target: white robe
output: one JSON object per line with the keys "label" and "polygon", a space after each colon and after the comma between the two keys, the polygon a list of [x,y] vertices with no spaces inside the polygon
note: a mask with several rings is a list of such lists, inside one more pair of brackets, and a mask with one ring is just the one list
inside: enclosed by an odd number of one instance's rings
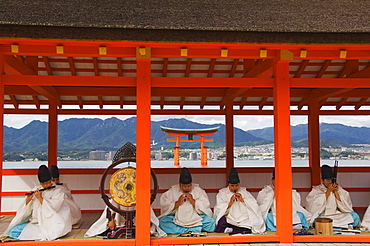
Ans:
{"label": "white robe", "polygon": [[[42,205],[36,197],[33,197],[30,202],[26,205],[26,198],[21,204],[15,216],[3,234],[4,236],[8,236],[11,229],[15,226],[20,224],[29,222],[19,236],[18,240],[53,240],[63,236],[70,232],[72,229],[71,215],[70,210],[66,202],[67,197],[61,189],[56,188],[48,190],[42,192],[43,201]],[[43,187],[37,186],[32,190],[40,189]]]}
{"label": "white robe", "polygon": [[243,198],[244,202],[236,201],[228,210],[227,208],[231,198],[235,193],[230,191],[228,187],[221,189],[217,195],[216,200],[217,200],[216,205],[214,209],[214,218],[217,224],[221,217],[225,215],[227,223],[231,224],[235,226],[246,228],[251,228],[253,233],[261,233],[265,231],[265,224],[260,210],[256,200],[246,189],[247,188],[241,186],[237,192],[241,194]]}
{"label": "white robe", "polygon": [[[121,227],[125,226],[125,218],[114,211],[110,209],[106,206],[101,216],[89,229],[85,234],[84,237],[93,237],[98,235],[102,233],[108,229],[108,225],[107,210],[108,208],[110,210],[112,215],[115,214],[114,220],[115,218],[116,227]],[[163,230],[159,228],[159,221],[154,212],[152,208],[151,207],[150,222],[151,220],[150,234],[159,237],[166,237],[167,235]],[[112,203],[113,205],[123,210],[128,211],[132,211],[136,209],[136,207],[126,207],[120,206],[113,202]],[[134,222],[135,224],[135,219]]]}
{"label": "white robe", "polygon": [[355,222],[349,212],[353,212],[351,199],[350,198],[349,193],[340,187],[339,186],[338,193],[340,196],[341,201],[337,200],[332,191],[326,200],[326,193],[327,188],[321,184],[312,188],[311,192],[307,195],[306,199],[307,203],[307,209],[312,215],[310,223],[311,225],[317,217],[320,216],[333,219],[333,226],[335,227],[348,228],[348,224]]}
{"label": "white robe", "polygon": [[370,231],[370,207],[369,205],[366,211],[365,211],[363,219],[361,223],[361,229],[364,231]]}
{"label": "white robe", "polygon": [[184,192],[180,189],[179,184],[173,185],[169,190],[162,194],[161,199],[160,197],[161,213],[159,219],[165,216],[170,215],[175,215],[174,222],[177,225],[184,227],[193,227],[202,225],[202,219],[198,214],[203,214],[208,216],[212,218],[212,212],[210,208],[210,203],[207,195],[205,191],[196,184],[193,183],[193,187],[190,193],[195,201],[195,207],[188,201],[186,201],[175,210],[174,209],[175,203]]}
{"label": "white robe", "polygon": [[[263,189],[258,193],[257,198],[257,202],[260,207],[264,220],[266,221],[268,213],[269,213],[270,209],[273,216],[276,224],[276,200],[274,196],[274,190],[272,186],[270,185],[265,185]],[[311,219],[311,214],[305,209],[301,206],[301,197],[299,193],[295,190],[292,190],[292,198],[293,202],[292,207],[292,223],[295,224],[300,224],[301,222],[300,218],[297,212],[302,212],[305,216],[308,223]]]}
{"label": "white robe", "polygon": [[57,187],[61,189],[66,195],[68,199],[66,199],[66,201],[71,211],[72,225],[76,224],[77,223],[82,219],[81,210],[79,206],[74,200],[72,196],[71,192],[66,183],[61,184],[63,185],[57,185]]}

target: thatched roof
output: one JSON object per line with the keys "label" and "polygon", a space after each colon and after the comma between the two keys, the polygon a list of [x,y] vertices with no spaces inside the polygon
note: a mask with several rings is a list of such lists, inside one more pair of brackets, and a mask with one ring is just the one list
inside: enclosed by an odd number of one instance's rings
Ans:
{"label": "thatched roof", "polygon": [[155,41],[254,42],[293,43],[297,42],[318,43],[324,42],[329,43],[369,43],[370,24],[370,16],[367,12],[370,8],[370,1],[364,0],[339,0],[335,1],[321,0],[261,0],[257,1],[241,0],[191,0],[187,1],[163,0],[123,0],[58,0],[38,1],[10,0],[0,2],[0,36],[8,37],[52,38],[83,39],[131,40]]}

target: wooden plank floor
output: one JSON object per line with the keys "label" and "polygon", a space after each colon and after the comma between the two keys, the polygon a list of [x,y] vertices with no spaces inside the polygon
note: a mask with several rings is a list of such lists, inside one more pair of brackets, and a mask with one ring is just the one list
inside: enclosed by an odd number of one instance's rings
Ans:
{"label": "wooden plank floor", "polygon": [[[268,243],[253,243],[247,244],[249,243],[234,244],[204,244],[188,245],[191,246],[291,246],[316,246],[320,245],[331,246],[370,246],[370,243],[296,243],[290,244]],[[79,227],[80,228],[75,228],[69,233],[65,236],[59,239],[60,240],[83,239],[88,239],[83,237],[88,228],[89,229],[92,224],[100,217],[101,213],[82,213],[82,217],[83,221]],[[0,217],[0,234],[6,229],[8,225],[14,217],[14,215],[4,215]],[[169,246],[177,246],[175,245],[166,245]],[[180,246],[186,246],[185,244]],[[96,239],[98,238],[93,238]]]}
{"label": "wooden plank floor", "polygon": [[[90,227],[101,215],[101,213],[82,213],[82,218],[83,222],[81,224],[78,228],[73,228],[72,232],[69,233],[65,236],[61,238],[61,240],[66,239],[85,239],[84,236],[85,233]],[[14,217],[14,215],[4,215],[0,217],[0,234],[5,231],[11,221]]]}
{"label": "wooden plank floor", "polygon": [[[89,229],[92,224],[100,217],[101,213],[82,213],[82,218],[83,222],[82,223],[78,229]],[[4,215],[0,217],[0,231],[1,233],[5,231],[11,221],[14,217],[14,215]]]}

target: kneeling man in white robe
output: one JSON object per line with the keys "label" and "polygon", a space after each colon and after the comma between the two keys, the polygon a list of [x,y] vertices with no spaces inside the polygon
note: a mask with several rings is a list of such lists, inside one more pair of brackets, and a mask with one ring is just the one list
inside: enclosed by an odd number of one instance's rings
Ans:
{"label": "kneeling man in white robe", "polygon": [[366,211],[365,211],[363,219],[361,223],[361,230],[364,231],[368,231],[369,233],[370,229],[370,205],[369,205]]}
{"label": "kneeling man in white robe", "polygon": [[60,176],[58,167],[55,165],[51,165],[50,168],[50,172],[52,177],[52,181],[65,193],[67,197],[66,201],[71,211],[71,215],[72,225],[74,225],[80,222],[82,218],[81,210],[79,206],[74,200],[72,196],[71,191],[68,187],[66,183],[60,183],[59,179],[59,175]]}
{"label": "kneeling man in white robe", "polygon": [[[104,237],[108,235],[109,233],[114,234],[118,229],[122,227],[126,227],[126,221],[125,217],[106,206],[101,216],[88,230],[83,237],[93,237],[98,236]],[[157,237],[165,237],[168,235],[159,228],[159,221],[154,212],[150,207],[151,212],[150,217],[151,226],[150,229],[150,234]],[[132,211],[136,210],[136,206],[130,207],[125,207],[118,204],[111,200],[112,205],[115,207],[125,211]],[[133,222],[135,225],[135,217]]]}
{"label": "kneeling man in white robe", "polygon": [[178,234],[192,231],[199,234],[202,231],[213,232],[215,228],[215,222],[212,216],[212,212],[210,208],[210,203],[206,192],[200,188],[198,184],[193,184],[191,174],[187,168],[183,168],[181,171],[179,184],[173,186],[161,196],[160,200],[161,210],[161,215],[159,216],[160,228],[168,234]]}
{"label": "kneeling man in white robe", "polygon": [[49,170],[45,165],[39,166],[38,175],[40,186],[35,187],[35,191],[29,193],[19,208],[14,218],[5,231],[3,235],[20,240],[52,240],[64,236],[72,230],[72,226],[70,209],[65,201],[66,197],[65,193],[52,182]]}
{"label": "kneeling man in white robe", "polygon": [[338,183],[332,183],[333,173],[332,169],[327,165],[323,165],[321,169],[321,175],[322,181],[321,185],[314,186],[311,191],[306,198],[307,204],[307,209],[312,215],[310,223],[313,224],[314,220],[318,217],[332,218],[333,222],[333,227],[344,228],[349,228],[356,227],[359,223],[360,219],[357,213],[353,212],[352,203],[348,192],[341,188]]}
{"label": "kneeling man in white robe", "polygon": [[235,234],[240,233],[244,234],[253,232],[254,233],[261,233],[265,231],[265,224],[260,210],[256,200],[246,189],[245,187],[240,187],[240,182],[238,174],[235,168],[231,168],[229,173],[228,182],[228,187],[221,189],[217,195],[217,202],[214,211],[214,217],[217,223],[215,232]]}
{"label": "kneeling man in white robe", "polygon": [[[259,204],[264,219],[266,223],[266,229],[269,231],[276,231],[276,202],[274,188],[275,190],[275,172],[273,172],[272,179],[272,185],[267,185],[258,193],[257,198],[258,206]],[[301,206],[301,196],[296,190],[292,190],[292,195],[293,205],[292,209],[293,215],[292,214],[293,222],[293,229],[299,229],[309,230],[309,222],[312,216],[308,211]]]}

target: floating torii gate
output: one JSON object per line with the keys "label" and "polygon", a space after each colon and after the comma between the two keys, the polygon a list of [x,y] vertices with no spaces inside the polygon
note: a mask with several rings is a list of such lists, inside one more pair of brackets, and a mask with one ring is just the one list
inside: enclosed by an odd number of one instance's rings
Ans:
{"label": "floating torii gate", "polygon": [[[219,125],[218,127],[202,129],[181,129],[171,128],[160,126],[162,130],[163,131],[167,133],[169,135],[174,135],[177,137],[174,139],[167,139],[168,142],[176,142],[176,147],[174,147],[174,165],[179,167],[180,163],[180,142],[200,142],[201,144],[201,165],[203,166],[207,166],[207,147],[204,146],[204,142],[213,142],[214,139],[206,139],[205,136],[208,135],[213,135],[219,129]],[[188,137],[187,139],[183,139],[179,136],[184,136],[182,135],[187,135]],[[194,139],[194,136],[200,136],[200,139]]]}

